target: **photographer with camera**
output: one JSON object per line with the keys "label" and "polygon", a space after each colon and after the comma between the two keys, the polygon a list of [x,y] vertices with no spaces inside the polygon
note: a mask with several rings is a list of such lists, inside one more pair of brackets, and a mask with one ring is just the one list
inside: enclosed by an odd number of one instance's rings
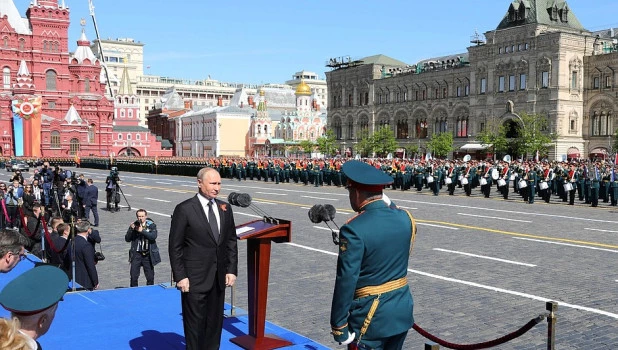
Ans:
{"label": "photographer with camera", "polygon": [[53,215],[61,215],[61,210],[60,206],[64,199],[63,194],[65,181],[66,177],[64,173],[57,164],[51,174],[51,186],[50,201],[49,206],[50,204],[52,210],[55,214]]}
{"label": "photographer with camera", "polygon": [[42,247],[42,239],[44,232],[42,205],[36,204],[32,207],[32,212],[25,217],[25,225],[21,228],[20,232],[26,239],[27,245],[24,247],[34,255],[40,258],[43,258]]}
{"label": "photographer with camera", "polygon": [[45,162],[42,168],[39,173],[41,178],[42,187],[44,192],[44,204],[47,209],[51,209],[51,196],[53,177],[53,173],[50,167],[48,162]]}
{"label": "photographer with camera", "polygon": [[19,184],[23,185],[24,181],[24,179],[23,175],[22,175],[20,170],[16,170],[10,180],[10,182],[18,181],[19,183]]}
{"label": "photographer with camera", "polygon": [[23,189],[18,181],[19,180],[14,180],[11,185],[9,185],[6,193],[4,198],[7,211],[8,220],[8,224],[12,225],[13,228],[16,229],[21,226],[19,222],[18,207],[23,199]]}
{"label": "photographer with camera", "polygon": [[159,251],[156,243],[157,233],[157,228],[155,223],[147,217],[147,210],[141,209],[136,211],[137,220],[130,225],[125,236],[125,241],[131,243],[131,247],[129,252],[130,272],[130,286],[134,287],[138,286],[138,281],[140,274],[140,269],[142,266],[147,280],[147,285],[154,285],[154,266],[161,262]]}
{"label": "photographer with camera", "polygon": [[112,204],[113,202],[115,211],[119,211],[119,204],[120,200],[119,185],[120,181],[117,167],[112,167],[110,171],[110,175],[106,179],[106,206],[108,211],[112,211]]}
{"label": "photographer with camera", "polygon": [[74,200],[72,192],[67,192],[65,196],[66,199],[63,202],[62,207],[61,205],[62,211],[62,217],[64,222],[68,223],[72,223],[75,219],[79,217],[79,207],[78,203]]}

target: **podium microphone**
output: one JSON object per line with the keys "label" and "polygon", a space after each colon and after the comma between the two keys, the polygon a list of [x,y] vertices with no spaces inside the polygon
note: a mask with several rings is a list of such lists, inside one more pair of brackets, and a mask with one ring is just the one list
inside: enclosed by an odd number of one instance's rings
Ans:
{"label": "podium microphone", "polygon": [[252,197],[247,193],[243,193],[231,192],[228,196],[228,202],[232,205],[244,208],[250,208],[253,212],[262,217],[266,220],[272,222],[277,220],[273,218],[264,211],[252,203]]}
{"label": "podium microphone", "polygon": [[[311,207],[308,213],[309,218],[312,223],[319,223],[324,222],[331,231],[332,235],[333,242],[335,245],[339,245],[339,238],[337,233],[328,223],[328,221],[332,221],[336,212],[336,210],[332,205],[328,204],[326,205],[316,204]],[[339,227],[333,221],[333,223],[339,231]]]}

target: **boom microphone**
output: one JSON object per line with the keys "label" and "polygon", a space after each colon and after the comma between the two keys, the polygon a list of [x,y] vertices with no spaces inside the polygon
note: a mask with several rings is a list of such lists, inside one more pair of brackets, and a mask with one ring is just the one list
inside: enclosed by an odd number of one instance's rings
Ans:
{"label": "boom microphone", "polygon": [[328,220],[325,219],[324,221],[331,221],[339,231],[339,226],[333,221],[335,217],[336,213],[336,209],[333,205],[329,204],[325,204],[324,207]]}
{"label": "boom microphone", "polygon": [[325,220],[323,218],[324,216],[324,206],[320,204],[314,204],[308,213],[309,218],[312,223],[319,223]]}
{"label": "boom microphone", "polygon": [[273,221],[277,221],[265,212],[257,206],[252,204],[252,199],[250,195],[246,193],[231,192],[228,196],[228,202],[232,205],[244,208],[248,207],[252,210],[258,215],[268,220]]}
{"label": "boom microphone", "polygon": [[336,210],[333,205],[329,204],[325,204],[324,207],[327,213],[328,218],[331,222],[334,219],[336,214]]}
{"label": "boom microphone", "polygon": [[[314,204],[308,213],[309,218],[312,223],[319,223],[324,222],[331,231],[332,235],[333,242],[335,245],[339,245],[339,238],[337,233],[327,222],[332,220],[335,216],[336,210],[333,206],[328,204],[324,205],[318,204]],[[333,223],[339,231],[339,228],[333,220]]]}
{"label": "boom microphone", "polygon": [[238,204],[238,206],[245,208],[250,206],[252,203],[252,199],[250,195],[246,193],[240,193],[236,198],[236,200]]}

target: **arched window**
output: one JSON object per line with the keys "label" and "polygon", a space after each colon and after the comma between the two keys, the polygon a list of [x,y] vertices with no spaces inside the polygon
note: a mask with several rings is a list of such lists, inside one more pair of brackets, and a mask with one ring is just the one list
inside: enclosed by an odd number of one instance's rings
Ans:
{"label": "arched window", "polygon": [[3,39],[3,46],[4,48],[8,48],[9,41],[8,37],[5,36]]}
{"label": "arched window", "polygon": [[122,140],[123,138],[122,134],[118,134],[118,140]]}
{"label": "arched window", "polygon": [[46,73],[46,90],[49,91],[56,91],[57,87],[57,76],[56,72],[52,70],[48,70]]}
{"label": "arched window", "polygon": [[11,72],[9,68],[8,67],[4,67],[6,68],[3,68],[3,88],[6,89],[10,89],[11,83]]}
{"label": "arched window", "polygon": [[128,134],[127,134],[126,138],[127,140],[131,140],[132,139],[132,135],[130,133]]}
{"label": "arched window", "polygon": [[86,92],[90,92],[90,80],[89,78],[85,78],[84,83],[84,91]]}
{"label": "arched window", "polygon": [[96,126],[93,124],[91,124],[88,131],[88,139],[91,144],[95,142],[95,136]]}
{"label": "arched window", "polygon": [[22,38],[19,39],[19,45],[18,43],[19,50],[24,50],[25,48],[25,40]]}
{"label": "arched window", "polygon": [[79,140],[78,138],[74,138],[70,140],[70,150],[69,154],[71,155],[75,155],[76,153],[80,151],[80,145]]}
{"label": "arched window", "polygon": [[133,112],[130,108],[128,111],[128,118],[133,118]]}
{"label": "arched window", "polygon": [[53,148],[60,148],[60,132],[58,131],[52,131],[51,134],[51,143],[50,147]]}
{"label": "arched window", "polygon": [[137,140],[141,140],[141,136],[139,133],[135,135],[135,139]]}
{"label": "arched window", "polygon": [[466,117],[462,116],[457,119],[457,133],[456,131],[457,137],[463,138],[468,137],[468,117]]}

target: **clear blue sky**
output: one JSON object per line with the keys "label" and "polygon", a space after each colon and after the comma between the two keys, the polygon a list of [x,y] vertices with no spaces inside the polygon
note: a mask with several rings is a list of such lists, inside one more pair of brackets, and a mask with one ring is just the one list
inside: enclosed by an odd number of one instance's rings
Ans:
{"label": "clear blue sky", "polygon": [[[147,72],[151,74],[190,79],[203,79],[210,75],[213,79],[228,82],[263,83],[281,83],[291,78],[294,72],[304,69],[316,72],[323,78],[328,69],[323,65],[331,57],[350,56],[355,59],[376,54],[384,54],[411,64],[423,59],[464,52],[475,29],[481,34],[496,28],[509,6],[510,0],[452,0],[432,1],[398,0],[367,1],[361,0],[308,0],[304,1],[274,0],[251,1],[239,0],[210,1],[206,0],[93,0],[101,38],[130,37],[145,44],[145,66],[150,66]],[[586,29],[595,30],[618,26],[618,0],[568,0],[568,5]],[[64,0],[71,10],[70,49],[74,51],[80,31],[79,18],[87,18],[87,34],[90,40],[96,38],[88,8],[88,0]],[[23,16],[30,0],[14,0]]]}

